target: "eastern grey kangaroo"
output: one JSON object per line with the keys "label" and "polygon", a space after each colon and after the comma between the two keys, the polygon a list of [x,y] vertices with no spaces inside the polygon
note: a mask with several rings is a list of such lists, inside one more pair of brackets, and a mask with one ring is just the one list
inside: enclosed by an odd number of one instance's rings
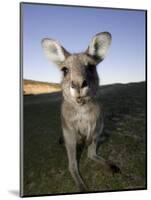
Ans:
{"label": "eastern grey kangaroo", "polygon": [[111,34],[107,32],[101,32],[94,36],[91,41],[86,51],[82,53],[72,54],[60,45],[59,42],[53,39],[46,38],[42,40],[42,46],[48,58],[53,62],[58,65],[63,74],[61,85],[62,86],[63,98],[61,114],[63,134],[65,145],[67,151],[69,166],[69,170],[80,192],[81,191],[86,191],[88,190],[79,171],[79,162],[83,147],[86,145],[88,150],[88,158],[89,158],[101,164],[105,168],[111,171],[118,172],[121,170],[110,161],[104,159],[100,156],[97,155],[97,150],[100,143],[101,137],[100,138],[103,128],[103,112],[99,102],[98,103],[96,98],[99,86],[99,78],[97,73],[96,66],[99,63],[104,59],[106,55],[111,42]]}

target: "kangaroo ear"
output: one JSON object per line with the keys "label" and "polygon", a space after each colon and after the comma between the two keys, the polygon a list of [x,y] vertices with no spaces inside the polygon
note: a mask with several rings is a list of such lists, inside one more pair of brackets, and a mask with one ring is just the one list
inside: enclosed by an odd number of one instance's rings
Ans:
{"label": "kangaroo ear", "polygon": [[97,63],[101,62],[105,57],[107,53],[109,47],[112,39],[111,34],[108,32],[101,32],[103,33],[99,33],[93,37],[86,52],[86,53],[90,55],[95,59]]}
{"label": "kangaroo ear", "polygon": [[46,38],[42,40],[42,46],[46,55],[48,58],[50,60],[58,65],[59,65],[70,55],[58,42],[58,41],[52,39]]}

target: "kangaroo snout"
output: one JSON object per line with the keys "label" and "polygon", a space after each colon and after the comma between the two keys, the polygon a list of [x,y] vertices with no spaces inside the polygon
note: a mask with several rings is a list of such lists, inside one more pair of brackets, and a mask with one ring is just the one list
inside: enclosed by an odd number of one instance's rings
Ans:
{"label": "kangaroo snout", "polygon": [[85,79],[79,82],[71,81],[70,87],[70,91],[71,95],[75,100],[78,104],[84,104],[85,100],[84,100],[87,95],[88,97],[88,91],[89,89],[87,81]]}
{"label": "kangaroo snout", "polygon": [[88,84],[86,80],[82,80],[84,81],[81,81],[81,83],[76,83],[73,81],[71,81],[71,88],[76,89],[80,89],[86,87],[88,87]]}

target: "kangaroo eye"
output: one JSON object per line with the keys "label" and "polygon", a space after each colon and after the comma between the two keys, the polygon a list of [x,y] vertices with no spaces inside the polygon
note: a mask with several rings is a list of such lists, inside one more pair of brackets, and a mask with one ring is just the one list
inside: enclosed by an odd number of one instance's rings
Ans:
{"label": "kangaroo eye", "polygon": [[60,70],[63,72],[64,76],[66,76],[68,74],[69,70],[67,67],[64,67]]}
{"label": "kangaroo eye", "polygon": [[87,70],[92,73],[93,72],[95,71],[95,65],[88,64],[90,65],[87,66]]}

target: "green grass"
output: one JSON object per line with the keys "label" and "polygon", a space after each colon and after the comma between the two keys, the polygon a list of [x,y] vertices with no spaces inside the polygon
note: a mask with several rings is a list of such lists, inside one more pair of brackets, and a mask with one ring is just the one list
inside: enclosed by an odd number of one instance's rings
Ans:
{"label": "green grass", "polygon": [[[121,174],[116,174],[113,176],[106,174],[100,166],[87,158],[87,151],[85,150],[81,158],[80,169],[84,179],[88,186],[90,191],[99,191],[116,190],[146,188],[146,122],[145,115],[146,102],[145,91],[145,83],[128,84],[122,86],[110,86],[111,90],[106,93],[102,92],[99,98],[101,104],[103,104],[105,113],[105,123],[104,136],[105,140],[102,144],[99,153],[105,158],[114,161],[121,169]],[[58,140],[62,133],[60,115],[60,108],[61,102],[60,97],[56,100],[51,101],[51,95],[42,95],[28,96],[24,97],[24,181],[24,195],[28,196],[33,195],[37,195],[63,193],[69,193],[78,192],[68,170],[68,163],[64,145],[59,145]]]}

